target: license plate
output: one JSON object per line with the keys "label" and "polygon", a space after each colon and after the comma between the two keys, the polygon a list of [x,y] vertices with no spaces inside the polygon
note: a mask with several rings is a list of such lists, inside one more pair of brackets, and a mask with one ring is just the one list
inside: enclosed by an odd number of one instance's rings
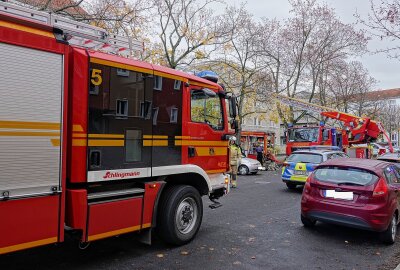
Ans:
{"label": "license plate", "polygon": [[353,192],[340,192],[333,190],[324,190],[324,197],[336,199],[349,200],[353,200],[354,196]]}
{"label": "license plate", "polygon": [[294,173],[294,174],[299,175],[303,175],[308,176],[308,172],[306,171],[295,170]]}

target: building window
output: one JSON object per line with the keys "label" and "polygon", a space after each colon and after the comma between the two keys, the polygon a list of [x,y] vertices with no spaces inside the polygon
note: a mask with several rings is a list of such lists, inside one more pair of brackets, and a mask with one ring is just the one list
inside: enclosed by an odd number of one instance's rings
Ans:
{"label": "building window", "polygon": [[128,100],[121,100],[117,99],[116,102],[116,116],[119,117],[127,117],[128,115]]}
{"label": "building window", "polygon": [[153,125],[157,125],[157,120],[159,111],[159,107],[156,107],[152,109],[152,119]]}
{"label": "building window", "polygon": [[161,91],[162,89],[162,77],[158,76],[154,76],[154,90],[158,90]]}
{"label": "building window", "polygon": [[140,117],[147,119],[150,119],[151,114],[150,116],[151,111],[150,110],[151,106],[151,102],[147,101],[145,101],[140,103]]}
{"label": "building window", "polygon": [[98,85],[96,86],[92,84],[91,83],[89,90],[89,94],[92,95],[98,95],[99,93],[99,87]]}
{"label": "building window", "polygon": [[174,90],[180,90],[181,86],[181,81],[179,80],[175,80],[174,83]]}
{"label": "building window", "polygon": [[130,73],[130,71],[125,69],[117,69],[117,75],[120,76],[125,77],[129,77]]}
{"label": "building window", "polygon": [[178,117],[178,108],[174,108],[176,107],[172,108],[171,109],[170,122],[173,123],[177,123]]}
{"label": "building window", "polygon": [[142,132],[139,130],[126,130],[125,143],[125,161],[128,162],[136,162],[141,161],[141,157],[142,153],[141,154],[142,147],[141,143],[142,139]]}

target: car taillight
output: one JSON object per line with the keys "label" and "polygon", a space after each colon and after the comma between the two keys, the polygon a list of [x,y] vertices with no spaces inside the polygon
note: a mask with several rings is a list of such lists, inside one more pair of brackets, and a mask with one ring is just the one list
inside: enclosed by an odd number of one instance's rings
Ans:
{"label": "car taillight", "polygon": [[388,191],[388,187],[385,180],[382,178],[380,178],[378,182],[373,191],[373,197],[379,197],[384,196],[386,195]]}
{"label": "car taillight", "polygon": [[312,179],[313,175],[311,174],[307,179],[305,184],[304,187],[304,193],[305,193],[309,194],[311,191],[311,185],[310,183]]}

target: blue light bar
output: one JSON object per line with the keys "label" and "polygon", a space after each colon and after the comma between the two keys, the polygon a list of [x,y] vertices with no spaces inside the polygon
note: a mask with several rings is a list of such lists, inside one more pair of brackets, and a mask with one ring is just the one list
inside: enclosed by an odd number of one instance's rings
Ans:
{"label": "blue light bar", "polygon": [[195,75],[204,79],[206,79],[215,83],[217,83],[219,78],[217,74],[215,72],[208,70],[204,70],[206,71],[201,71],[195,74]]}

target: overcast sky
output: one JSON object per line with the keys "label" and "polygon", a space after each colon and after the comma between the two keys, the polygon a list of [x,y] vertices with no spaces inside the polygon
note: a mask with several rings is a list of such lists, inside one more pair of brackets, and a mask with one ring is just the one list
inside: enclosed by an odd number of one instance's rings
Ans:
{"label": "overcast sky", "polygon": [[[387,58],[385,54],[365,55],[358,59],[370,72],[371,76],[377,80],[376,89],[381,89],[400,88],[400,78],[399,74],[400,66],[400,61]],[[282,19],[287,18],[289,15],[290,6],[287,0],[247,0],[247,10],[252,13],[256,17],[262,17]],[[326,2],[331,7],[335,9],[338,16],[346,23],[353,23],[357,20],[353,16],[356,11],[361,15],[366,18],[370,8],[369,0],[316,0],[320,2]],[[368,47],[372,51],[376,49],[386,47],[382,41],[372,40]],[[238,4],[246,1],[234,0],[226,0],[230,4]]]}

